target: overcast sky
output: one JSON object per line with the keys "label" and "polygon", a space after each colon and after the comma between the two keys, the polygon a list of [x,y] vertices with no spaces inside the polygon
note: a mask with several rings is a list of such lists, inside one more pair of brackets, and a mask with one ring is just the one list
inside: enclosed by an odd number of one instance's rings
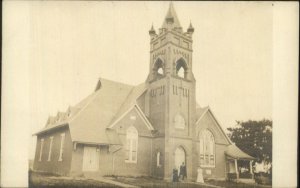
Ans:
{"label": "overcast sky", "polygon": [[[169,2],[103,2],[65,1],[61,2],[53,1],[48,2],[44,1],[26,3],[28,10],[22,12],[24,6],[15,5],[11,7],[16,10],[10,22],[4,22],[5,27],[10,28],[10,39],[20,54],[6,54],[11,62],[7,67],[13,67],[11,72],[7,73],[15,82],[12,86],[15,93],[22,94],[24,100],[17,100],[14,104],[17,110],[11,110],[11,116],[20,117],[13,121],[29,128],[30,135],[39,130],[44,126],[49,115],[56,115],[58,111],[65,111],[69,105],[74,105],[94,90],[99,77],[134,85],[145,81],[149,70],[149,44],[150,38],[148,32],[152,23],[156,30],[161,26],[169,6]],[[186,30],[191,20],[195,30],[193,37],[193,70],[196,81],[198,103],[203,107],[209,105],[224,129],[235,125],[235,120],[245,121],[250,119],[257,120],[272,117],[272,2],[174,2],[174,6],[183,29]],[[33,137],[29,155],[32,159],[35,145],[35,137]]]}

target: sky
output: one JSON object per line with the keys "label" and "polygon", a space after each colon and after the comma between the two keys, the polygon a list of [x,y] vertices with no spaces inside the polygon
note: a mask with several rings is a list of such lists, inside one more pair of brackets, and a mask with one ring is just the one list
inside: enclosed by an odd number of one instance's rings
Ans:
{"label": "sky", "polygon": [[[31,3],[26,2],[8,6],[16,11],[9,22],[4,21],[3,25],[10,29],[8,35],[8,41],[15,45],[18,54],[6,54],[6,57],[11,63],[2,67],[11,70],[3,74],[12,80],[15,84],[3,84],[16,94],[16,101],[9,101],[14,104],[9,113],[14,122],[27,128],[30,141],[29,158],[34,158],[35,138],[31,135],[44,127],[49,115],[55,116],[58,111],[65,111],[69,105],[74,105],[86,96],[93,92],[99,78],[103,78],[134,85],[145,81],[149,70],[149,64],[150,38],[148,32],[152,24],[156,30],[161,27],[170,2],[104,2],[92,1],[88,2],[80,1],[36,1]],[[193,71],[196,81],[196,98],[201,107],[209,105],[223,129],[236,125],[235,121],[260,120],[264,118],[272,119],[272,2],[193,2],[173,2],[174,6],[183,29],[186,30],[191,22],[195,30],[193,37]]]}

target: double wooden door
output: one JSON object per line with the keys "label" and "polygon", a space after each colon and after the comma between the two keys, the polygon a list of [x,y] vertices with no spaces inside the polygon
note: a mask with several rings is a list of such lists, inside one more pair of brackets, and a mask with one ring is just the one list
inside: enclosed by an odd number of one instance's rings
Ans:
{"label": "double wooden door", "polygon": [[99,168],[99,152],[100,154],[99,149],[97,151],[97,147],[84,146],[83,163],[83,171],[97,171]]}

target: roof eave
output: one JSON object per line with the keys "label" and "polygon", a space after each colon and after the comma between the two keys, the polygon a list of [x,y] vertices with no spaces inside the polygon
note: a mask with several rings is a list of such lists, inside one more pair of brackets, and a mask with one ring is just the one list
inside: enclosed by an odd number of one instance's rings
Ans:
{"label": "roof eave", "polygon": [[120,142],[119,144],[115,143],[101,142],[93,142],[79,141],[74,140],[73,142],[79,143],[79,144],[94,145],[122,145]]}
{"label": "roof eave", "polygon": [[59,125],[53,127],[47,128],[49,129],[42,130],[31,135],[33,136],[37,136],[44,133],[55,130],[56,129],[58,129],[69,125],[68,122],[64,122],[66,123],[63,123]]}
{"label": "roof eave", "polygon": [[253,156],[245,157],[240,157],[232,155],[229,154],[225,152],[225,155],[230,157],[234,159],[241,160],[256,160],[256,158],[252,157]]}

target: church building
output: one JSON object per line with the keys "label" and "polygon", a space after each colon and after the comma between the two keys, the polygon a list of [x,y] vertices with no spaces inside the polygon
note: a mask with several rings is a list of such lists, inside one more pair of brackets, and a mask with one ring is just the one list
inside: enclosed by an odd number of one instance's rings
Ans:
{"label": "church building", "polygon": [[65,112],[59,112],[55,117],[49,117],[45,127],[33,135],[37,136],[36,150],[33,169],[37,171],[49,172],[62,175],[74,176],[83,174],[127,176],[148,176],[170,180],[174,169],[179,169],[183,162],[186,166],[188,181],[195,181],[200,168],[204,178],[228,179],[233,173],[235,178],[239,178],[238,160],[248,160],[251,164],[253,158],[236,147],[229,139],[212,111],[209,107],[200,107],[196,101],[196,82],[193,72],[193,62],[192,58],[193,48],[193,37],[194,29],[191,23],[185,32],[181,26],[172,3],[171,2],[164,21],[158,32],[152,27],[149,32],[150,38],[150,50],[149,73],[145,82],[135,86],[103,79],[99,79],[95,89],[92,93],[77,104],[68,108]]}

